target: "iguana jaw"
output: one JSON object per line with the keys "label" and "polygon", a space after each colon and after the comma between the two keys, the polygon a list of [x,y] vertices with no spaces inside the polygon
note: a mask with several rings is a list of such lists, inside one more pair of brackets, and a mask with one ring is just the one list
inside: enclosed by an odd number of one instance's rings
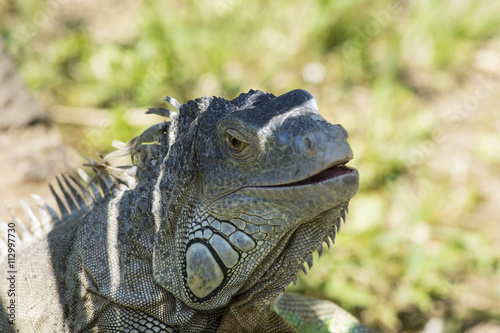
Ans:
{"label": "iguana jaw", "polygon": [[281,188],[279,189],[287,188],[307,186],[313,186],[316,184],[325,182],[344,175],[357,173],[356,169],[346,166],[347,161],[335,164],[312,175],[303,179],[292,182],[280,184],[264,186],[255,186],[252,188]]}
{"label": "iguana jaw", "polygon": [[[278,197],[282,197],[283,192],[290,199],[300,200],[301,197],[312,195],[318,195],[318,193],[324,192],[329,196],[334,196],[332,203],[337,202],[338,197],[348,201],[357,192],[359,185],[359,175],[356,169],[345,165],[352,158],[348,158],[339,162],[333,163],[329,166],[311,175],[292,181],[278,184],[250,186],[244,187],[234,187],[221,192],[209,201],[210,204],[225,197],[240,193],[251,192],[258,196],[263,195],[267,197],[272,196],[274,192]],[[334,193],[343,192],[337,197]],[[339,185],[345,186],[343,188]]]}
{"label": "iguana jaw", "polygon": [[[359,184],[359,176],[356,169],[344,165],[350,159],[343,159],[309,176],[292,182],[265,186],[244,187],[225,197],[228,202],[247,202],[239,206],[242,212],[246,213],[245,205],[250,205],[249,216],[252,208],[265,210],[264,206],[266,202],[271,203],[276,207],[283,207],[283,221],[280,226],[285,229],[279,241],[273,243],[263,262],[273,264],[260,264],[266,267],[266,278],[249,279],[241,289],[256,292],[262,288],[267,303],[271,302],[292,281],[296,282],[296,277],[301,269],[305,271],[304,261],[311,263],[311,252],[323,246],[321,244],[335,238],[336,233],[340,227],[341,217],[345,216],[346,207],[351,197],[357,192]],[[276,280],[273,289],[276,293],[270,291],[269,287],[260,281]],[[217,204],[217,211],[222,215],[231,215],[223,209],[225,203]],[[283,242],[287,244],[284,248],[277,244]],[[252,206],[251,202],[260,202],[257,206]],[[256,276],[263,273],[260,271],[255,271]]]}

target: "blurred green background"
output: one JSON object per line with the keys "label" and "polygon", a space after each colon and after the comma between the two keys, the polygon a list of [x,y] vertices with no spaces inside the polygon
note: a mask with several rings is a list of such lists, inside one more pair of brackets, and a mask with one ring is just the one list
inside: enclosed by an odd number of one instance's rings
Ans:
{"label": "blurred green background", "polygon": [[349,132],[355,159],[351,164],[361,172],[361,190],[351,202],[349,219],[337,238],[335,246],[317,262],[308,276],[289,289],[337,302],[367,324],[386,332],[462,332],[479,323],[500,323],[500,112],[500,1],[384,1],[326,1],[243,1],[239,0],[193,1],[114,1],[28,0],[0,2],[0,33],[23,78],[34,94],[49,110],[67,142],[88,157],[93,151],[108,152],[112,139],[128,140],[146,127],[133,111],[160,104],[166,94],[182,102],[205,94],[232,98],[253,88],[280,94],[296,88],[308,89],[315,97],[322,113],[330,122],[342,124]]}

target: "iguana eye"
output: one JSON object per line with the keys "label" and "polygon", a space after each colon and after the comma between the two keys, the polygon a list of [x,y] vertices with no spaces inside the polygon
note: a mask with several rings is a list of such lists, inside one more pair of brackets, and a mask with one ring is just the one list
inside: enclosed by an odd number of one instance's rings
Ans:
{"label": "iguana eye", "polygon": [[247,142],[243,140],[243,135],[238,131],[234,129],[228,129],[226,132],[226,139],[230,152],[235,153],[239,155],[247,148],[248,144]]}
{"label": "iguana eye", "polygon": [[256,134],[244,128],[237,128],[238,124],[235,125],[221,122],[219,126],[224,127],[221,131],[220,142],[222,150],[226,153],[231,160],[238,164],[251,162],[256,155],[257,155],[259,144],[258,138]]}
{"label": "iguana eye", "polygon": [[240,152],[245,148],[246,144],[246,143],[240,140],[233,136],[229,135],[229,142],[232,150],[236,152]]}

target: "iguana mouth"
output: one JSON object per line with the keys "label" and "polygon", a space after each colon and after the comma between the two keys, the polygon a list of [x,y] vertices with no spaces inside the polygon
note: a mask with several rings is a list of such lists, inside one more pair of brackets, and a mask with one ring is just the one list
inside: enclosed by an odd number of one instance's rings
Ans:
{"label": "iguana mouth", "polygon": [[355,169],[344,165],[348,162],[342,162],[329,167],[313,175],[301,180],[289,183],[273,185],[265,186],[261,186],[264,187],[272,188],[281,187],[293,187],[310,185],[319,183],[348,174],[355,172]]}

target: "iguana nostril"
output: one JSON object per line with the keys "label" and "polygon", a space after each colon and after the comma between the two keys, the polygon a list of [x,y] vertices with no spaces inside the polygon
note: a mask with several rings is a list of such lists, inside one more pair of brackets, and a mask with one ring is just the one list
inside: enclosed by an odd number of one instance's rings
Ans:
{"label": "iguana nostril", "polygon": [[316,147],[314,146],[316,146],[314,137],[310,136],[305,136],[302,141],[302,145],[305,152],[309,154],[314,153],[316,149],[315,149]]}
{"label": "iguana nostril", "polygon": [[317,141],[315,135],[315,134],[308,133],[308,134],[301,135],[297,136],[293,139],[293,147],[296,153],[300,154],[304,153],[314,157],[317,151]]}
{"label": "iguana nostril", "polygon": [[303,141],[304,145],[304,147],[307,151],[311,150],[313,144],[311,139],[307,137],[305,137]]}

